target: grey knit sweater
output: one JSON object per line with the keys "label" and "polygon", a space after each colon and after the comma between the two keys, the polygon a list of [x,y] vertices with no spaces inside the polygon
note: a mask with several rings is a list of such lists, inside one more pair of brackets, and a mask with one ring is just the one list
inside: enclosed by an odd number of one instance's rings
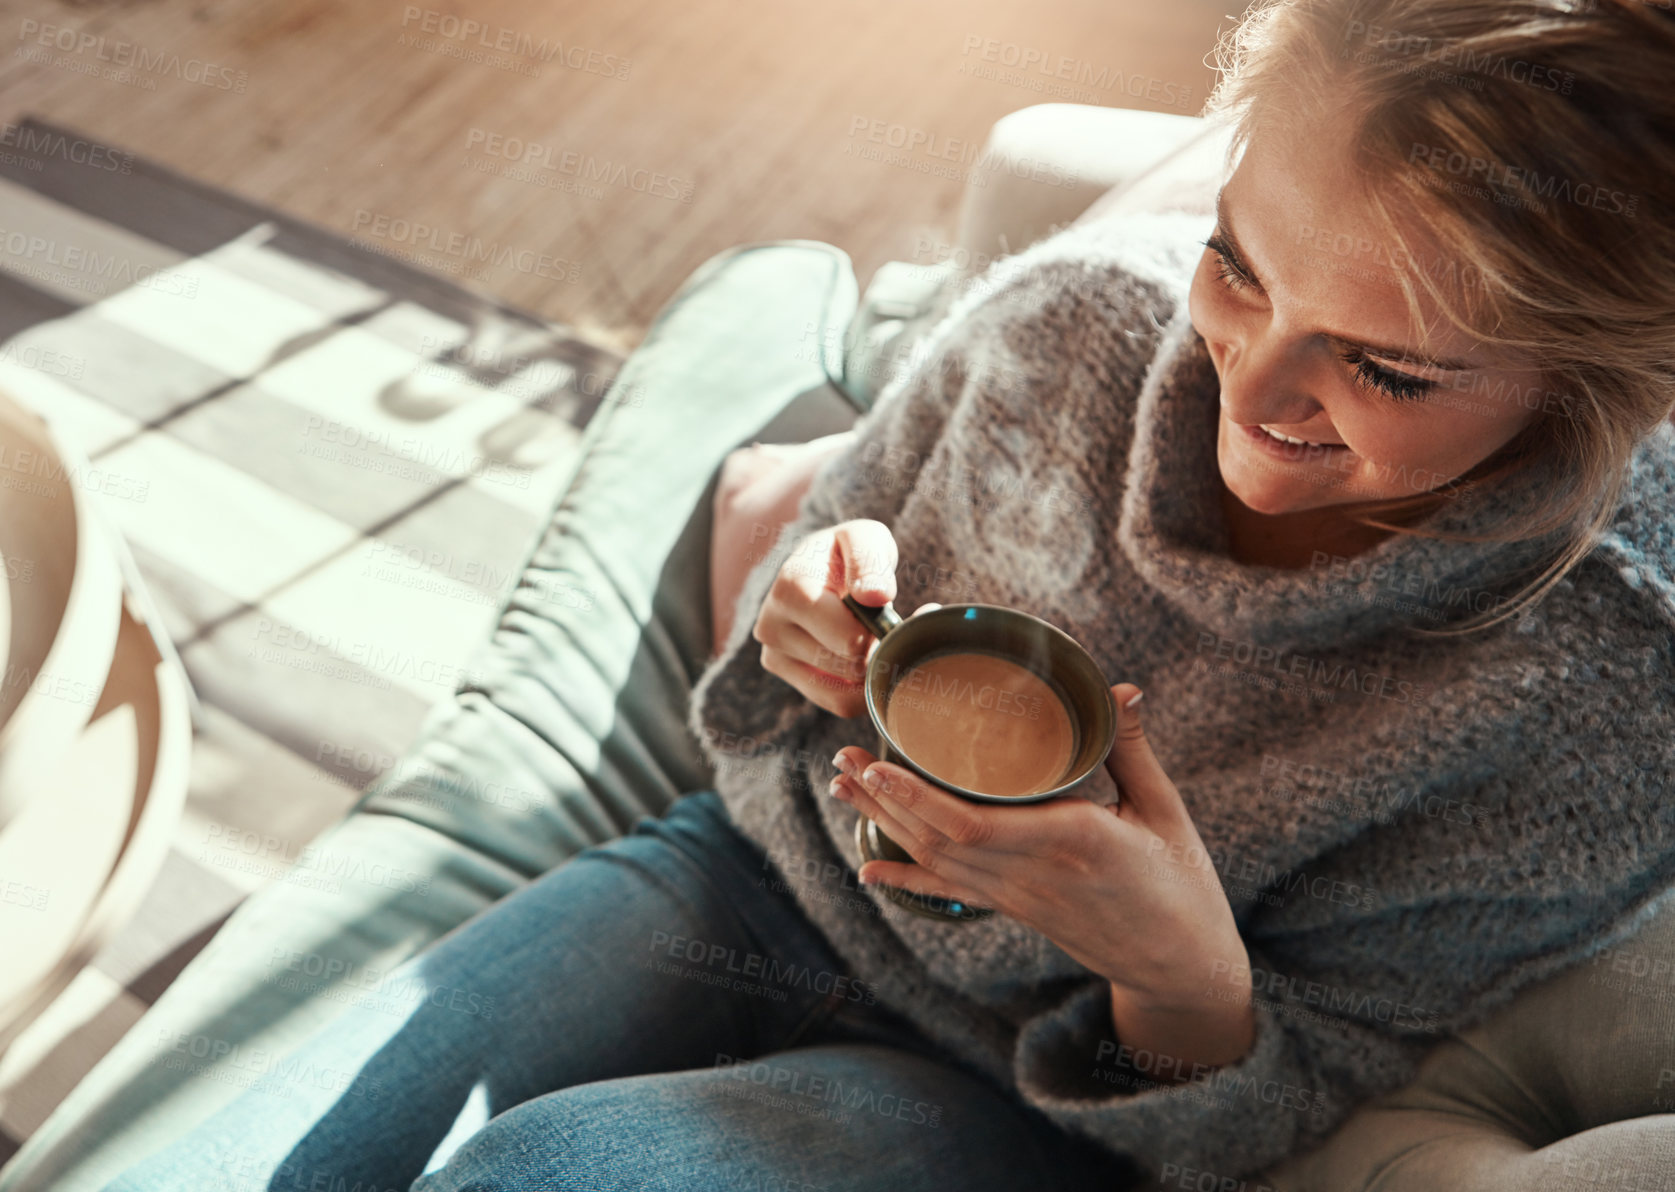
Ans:
{"label": "grey knit sweater", "polygon": [[[858,423],[854,446],[820,468],[796,518],[745,581],[729,641],[696,683],[689,718],[736,827],[762,846],[805,912],[883,1003],[1058,1122],[1157,1173],[1167,1162],[1237,1178],[1319,1143],[1359,1101],[1407,1082],[1427,1049],[1541,979],[1636,930],[1675,885],[1675,432],[1667,424],[1637,449],[1630,493],[1609,533],[1531,615],[1461,639],[1420,639],[1410,627],[1445,625],[1513,593],[1546,544],[1463,544],[1396,535],[1365,554],[1296,571],[1240,564],[1231,559],[1217,497],[1215,372],[1186,312],[1185,291],[1209,222],[1177,213],[1075,225],[991,267],[927,336],[917,358]],[[854,808],[825,794],[837,748],[877,745],[867,720],[835,717],[762,669],[752,629],[770,583],[796,543],[814,529],[865,516],[890,525],[900,550],[897,609],[970,601],[1016,606],[1050,620],[1088,647],[1110,681],[1140,684],[1148,736],[1211,854],[1249,951],[1256,1002],[1256,1040],[1244,1058],[1193,1084],[1148,1081],[1148,1060],[1115,1038],[1106,983],[1039,933],[1001,915],[962,924],[919,918],[855,882]],[[1527,473],[1501,492],[1476,491],[1448,505],[1435,525],[1482,530],[1554,477]],[[1084,791],[1101,804],[1117,795],[1102,769]]]}

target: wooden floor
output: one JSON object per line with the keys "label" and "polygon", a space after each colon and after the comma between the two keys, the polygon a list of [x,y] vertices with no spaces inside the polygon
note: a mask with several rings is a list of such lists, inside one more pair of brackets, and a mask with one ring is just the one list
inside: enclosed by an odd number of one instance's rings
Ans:
{"label": "wooden floor", "polygon": [[[775,238],[818,238],[846,249],[863,286],[883,260],[912,259],[917,235],[952,236],[962,182],[929,171],[1012,109],[1060,99],[1195,114],[1214,80],[1207,56],[1239,5],[1220,0],[1067,0],[1039,3],[993,0],[545,0],[155,0],[151,2],[0,0],[10,51],[0,62],[0,120],[36,114],[395,254],[410,254],[474,287],[629,349],[684,277],[711,255],[740,243]],[[917,133],[932,140],[903,166],[854,156],[873,130],[892,142]],[[1050,64],[995,77],[1026,55]],[[1019,79],[1074,89],[1070,97],[1033,89]]]}

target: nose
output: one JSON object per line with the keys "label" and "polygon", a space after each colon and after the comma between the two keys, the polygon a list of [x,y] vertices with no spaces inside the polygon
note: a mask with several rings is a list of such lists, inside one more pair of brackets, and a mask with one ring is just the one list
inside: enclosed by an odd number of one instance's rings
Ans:
{"label": "nose", "polygon": [[1298,353],[1269,324],[1262,328],[1241,328],[1222,341],[1220,376],[1221,404],[1229,420],[1244,425],[1301,426],[1317,416],[1325,408],[1309,392],[1306,369]]}

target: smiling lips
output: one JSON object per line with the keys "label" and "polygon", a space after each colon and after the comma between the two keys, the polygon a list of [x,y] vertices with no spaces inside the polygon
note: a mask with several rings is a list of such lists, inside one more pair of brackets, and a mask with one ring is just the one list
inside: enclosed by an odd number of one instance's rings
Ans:
{"label": "smiling lips", "polygon": [[1260,424],[1252,425],[1234,424],[1255,443],[1270,451],[1280,454],[1288,458],[1296,458],[1307,450],[1329,453],[1347,451],[1347,445],[1338,443],[1317,443],[1285,435]]}

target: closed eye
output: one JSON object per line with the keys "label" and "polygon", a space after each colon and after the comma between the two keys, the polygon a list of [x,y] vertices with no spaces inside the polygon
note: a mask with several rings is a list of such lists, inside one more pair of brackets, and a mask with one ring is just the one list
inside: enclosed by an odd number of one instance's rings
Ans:
{"label": "closed eye", "polygon": [[1436,386],[1436,382],[1389,370],[1372,362],[1361,349],[1351,346],[1340,351],[1339,356],[1345,363],[1354,367],[1356,380],[1365,388],[1380,390],[1394,399],[1404,401],[1419,399]]}
{"label": "closed eye", "polygon": [[1235,292],[1247,286],[1260,291],[1260,285],[1219,231],[1202,242],[1215,255],[1218,280],[1230,290]]}
{"label": "closed eye", "polygon": [[[1353,367],[1355,380],[1362,388],[1380,392],[1397,401],[1412,401],[1420,399],[1436,386],[1437,382],[1391,370],[1373,362],[1362,348],[1350,343],[1338,352],[1340,359]],[[1217,278],[1225,288],[1236,293],[1248,287],[1258,293],[1263,292],[1260,283],[1219,228],[1203,243],[1215,256]]]}

